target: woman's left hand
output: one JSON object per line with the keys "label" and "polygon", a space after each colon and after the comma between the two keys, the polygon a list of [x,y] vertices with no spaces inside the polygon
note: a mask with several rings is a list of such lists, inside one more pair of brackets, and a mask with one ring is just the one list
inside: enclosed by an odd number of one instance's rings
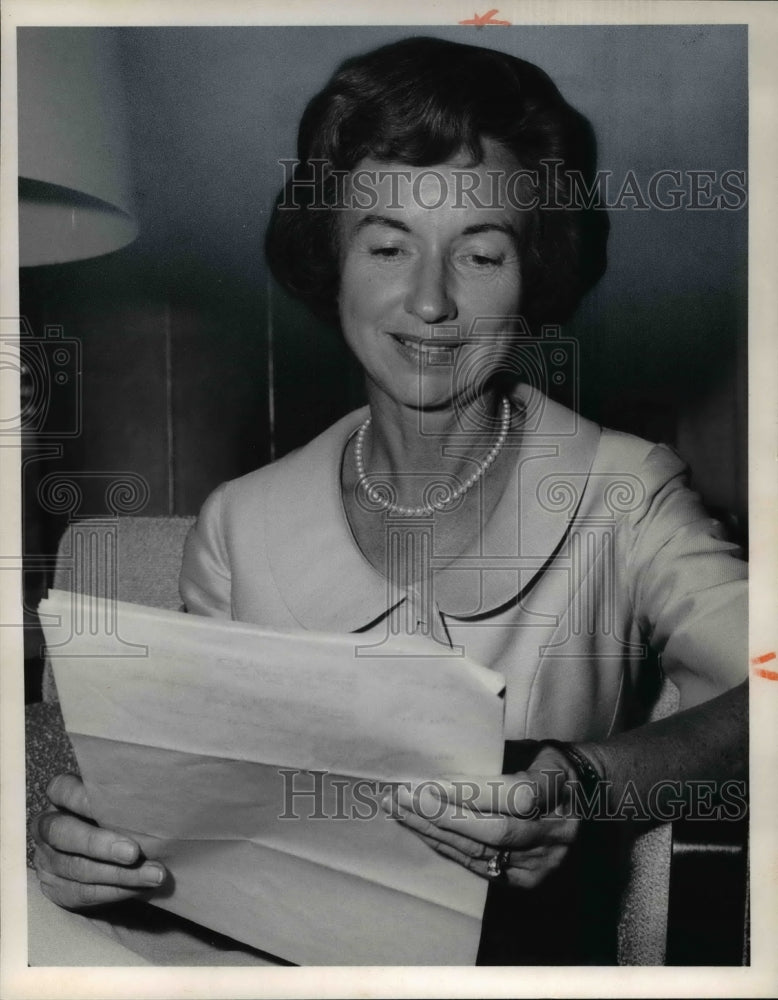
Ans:
{"label": "woman's left hand", "polygon": [[528,770],[517,774],[423,783],[411,792],[401,785],[391,797],[384,800],[383,807],[437,852],[487,879],[497,879],[515,888],[534,888],[562,863],[578,834],[580,822],[571,809],[569,789],[566,783],[571,776],[561,755],[550,749],[544,749]]}

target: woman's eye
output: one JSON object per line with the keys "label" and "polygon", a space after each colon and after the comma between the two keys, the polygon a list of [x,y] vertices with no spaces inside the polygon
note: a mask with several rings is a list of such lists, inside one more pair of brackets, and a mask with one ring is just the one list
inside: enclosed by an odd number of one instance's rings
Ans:
{"label": "woman's eye", "polygon": [[381,258],[389,259],[398,257],[402,254],[402,250],[400,247],[392,246],[385,246],[370,249],[370,255]]}
{"label": "woman's eye", "polygon": [[464,255],[465,262],[480,268],[499,267],[503,262],[502,256],[496,256],[474,253]]}

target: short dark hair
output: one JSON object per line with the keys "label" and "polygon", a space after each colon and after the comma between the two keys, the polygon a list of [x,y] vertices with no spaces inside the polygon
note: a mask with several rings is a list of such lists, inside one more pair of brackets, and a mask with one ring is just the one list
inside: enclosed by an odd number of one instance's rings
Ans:
{"label": "short dark hair", "polygon": [[[347,60],[308,105],[300,122],[297,166],[277,200],[268,229],[266,248],[269,265],[279,283],[328,322],[336,321],[339,278],[337,227],[324,190],[333,171],[350,171],[365,157],[423,167],[442,163],[465,151],[476,165],[483,159],[482,139],[492,139],[509,151],[522,171],[537,172],[538,183],[532,192],[540,207],[532,209],[522,262],[523,296],[522,312],[531,329],[567,320],[583,295],[605,271],[606,212],[575,204],[571,197],[570,173],[576,172],[590,187],[596,164],[594,135],[587,120],[566,102],[549,76],[533,64],[501,52],[430,37],[412,37]],[[308,189],[300,182],[316,180]]]}

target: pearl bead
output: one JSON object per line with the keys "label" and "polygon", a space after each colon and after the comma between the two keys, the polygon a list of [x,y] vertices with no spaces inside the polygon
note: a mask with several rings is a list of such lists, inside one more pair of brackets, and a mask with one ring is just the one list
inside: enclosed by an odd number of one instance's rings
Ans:
{"label": "pearl bead", "polygon": [[469,491],[483,476],[502,450],[509,432],[511,413],[510,401],[503,397],[501,427],[499,433],[492,447],[484,458],[478,462],[478,471],[472,474],[455,490],[447,489],[445,493],[429,505],[412,508],[395,504],[380,490],[366,484],[367,474],[364,466],[363,455],[364,440],[372,419],[369,415],[358,430],[355,443],[355,460],[359,486],[366,490],[368,498],[384,510],[404,516],[430,516],[436,511],[441,511]]}

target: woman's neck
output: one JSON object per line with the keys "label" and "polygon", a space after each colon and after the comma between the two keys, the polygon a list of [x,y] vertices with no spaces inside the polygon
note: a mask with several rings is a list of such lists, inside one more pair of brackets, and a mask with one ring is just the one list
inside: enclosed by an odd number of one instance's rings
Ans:
{"label": "woman's neck", "polygon": [[424,410],[403,405],[368,386],[368,401],[370,406],[371,424],[365,443],[364,459],[367,470],[397,475],[412,473],[448,473],[456,475],[466,469],[490,447],[500,428],[502,396],[495,392],[479,397],[474,401],[453,400],[449,406]]}
{"label": "woman's neck", "polygon": [[[480,533],[503,494],[516,465],[501,447],[495,461],[483,470],[481,464],[494,445],[503,426],[504,414],[501,395],[478,399],[478,407],[465,415],[457,408],[422,412],[371,398],[371,422],[367,433],[358,432],[349,439],[341,469],[341,484],[345,513],[358,547],[373,566],[385,576],[402,586],[428,578],[431,567],[418,565],[414,560],[432,555],[425,542],[402,544],[397,548],[388,548],[387,529],[401,530],[409,539],[434,529],[434,552],[449,559],[478,545]],[[386,508],[364,499],[365,482],[389,491],[393,505],[414,509],[430,502],[429,488],[442,484],[453,490],[458,489],[478,472],[478,488],[465,488],[461,501],[434,511],[421,527],[418,519],[398,517],[397,507],[388,522]]]}

